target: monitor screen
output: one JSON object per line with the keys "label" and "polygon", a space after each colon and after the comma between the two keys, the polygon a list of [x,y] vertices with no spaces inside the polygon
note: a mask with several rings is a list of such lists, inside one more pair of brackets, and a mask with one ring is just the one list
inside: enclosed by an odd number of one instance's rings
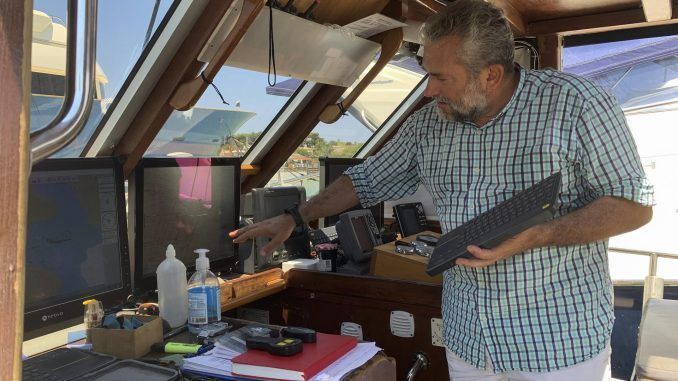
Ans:
{"label": "monitor screen", "polygon": [[419,217],[417,216],[416,209],[408,207],[400,209],[402,215],[402,219],[399,219],[399,223],[402,227],[402,235],[406,236],[418,233],[422,231],[421,227],[419,225]]}
{"label": "monitor screen", "polygon": [[[320,163],[320,191],[321,191],[342,176],[344,172],[353,166],[363,162],[365,159],[355,158],[332,158],[322,157],[319,159]],[[378,228],[383,226],[384,215],[383,203],[380,203],[369,208],[368,208],[372,213]],[[327,227],[335,225],[338,220],[338,215],[325,217],[322,222],[322,226]],[[347,211],[365,209],[359,204],[346,210]]]}
{"label": "monitor screen", "polygon": [[305,202],[305,189],[301,187],[276,187],[272,188],[255,188],[253,191],[253,214],[255,222],[259,222],[263,220],[283,214],[285,209],[295,204],[299,205]]}
{"label": "monitor screen", "polygon": [[130,200],[130,215],[134,215],[135,233],[134,239],[135,269],[135,288],[150,289],[156,287],[155,273],[159,264],[164,260],[167,246],[172,243],[176,251],[176,256],[190,269],[194,269],[196,256],[194,249],[208,248],[211,267],[216,273],[235,261],[235,247],[227,232],[237,229],[240,193],[240,160],[231,158],[144,158],[135,170],[134,181],[130,185],[130,193],[135,194]]}
{"label": "monitor screen", "polygon": [[101,299],[107,309],[123,301],[130,291],[129,257],[126,232],[124,194],[124,186],[120,164],[112,158],[92,159],[69,159],[46,160],[35,166],[30,174],[27,219],[25,301],[25,326],[27,339],[65,327],[57,324],[74,318],[82,321],[82,301],[89,298]]}
{"label": "monitor screen", "polygon": [[[295,204],[300,205],[306,202],[306,195],[304,187],[273,187],[271,188],[256,188],[252,190],[253,208],[253,218],[254,222],[259,222],[269,218],[277,216],[284,213],[284,209],[288,208]],[[277,248],[265,258],[261,257],[257,258],[257,269],[262,269],[266,266],[275,264],[292,258],[308,256],[310,253],[310,248],[306,234],[304,229],[295,228],[290,238]],[[265,237],[258,237],[255,241],[257,250],[265,246],[270,240]],[[306,243],[304,247],[304,240]]]}
{"label": "monitor screen", "polygon": [[372,242],[368,228],[367,222],[364,216],[357,216],[350,219],[359,245],[362,252],[371,252],[374,246]]}

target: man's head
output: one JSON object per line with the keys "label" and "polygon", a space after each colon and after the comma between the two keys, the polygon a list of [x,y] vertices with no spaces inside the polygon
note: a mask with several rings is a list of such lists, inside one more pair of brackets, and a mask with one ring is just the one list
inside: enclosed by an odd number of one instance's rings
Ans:
{"label": "man's head", "polygon": [[507,73],[513,73],[514,49],[513,35],[507,20],[500,9],[482,0],[456,0],[439,13],[429,18],[422,29],[422,39],[424,43],[424,55],[423,66],[430,75],[425,95],[436,98],[440,112],[448,119],[468,121],[475,120],[486,112],[491,98],[498,90]]}

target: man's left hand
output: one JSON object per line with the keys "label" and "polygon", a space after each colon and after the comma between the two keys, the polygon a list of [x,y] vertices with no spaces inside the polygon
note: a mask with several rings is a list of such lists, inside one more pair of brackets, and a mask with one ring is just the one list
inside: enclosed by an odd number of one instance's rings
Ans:
{"label": "man's left hand", "polygon": [[467,250],[472,254],[473,258],[460,258],[455,261],[457,265],[474,268],[483,268],[491,265],[500,260],[505,259],[529,249],[541,246],[539,239],[542,235],[542,231],[541,226],[534,226],[508,239],[492,249],[487,249],[472,245],[468,246]]}

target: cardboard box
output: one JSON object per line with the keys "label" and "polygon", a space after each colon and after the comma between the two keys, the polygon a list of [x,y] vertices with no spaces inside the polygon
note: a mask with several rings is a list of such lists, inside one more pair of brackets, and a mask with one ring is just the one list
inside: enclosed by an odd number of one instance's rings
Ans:
{"label": "cardboard box", "polygon": [[144,322],[143,326],[133,330],[96,328],[90,330],[89,335],[94,351],[112,355],[124,359],[139,358],[145,355],[150,351],[153,344],[163,342],[163,333],[162,320],[157,316],[144,316],[140,315],[136,318]]}

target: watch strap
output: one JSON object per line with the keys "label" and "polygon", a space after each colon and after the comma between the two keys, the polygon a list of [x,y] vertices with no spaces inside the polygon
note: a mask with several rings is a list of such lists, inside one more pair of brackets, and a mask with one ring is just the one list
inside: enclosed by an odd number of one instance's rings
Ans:
{"label": "watch strap", "polygon": [[290,207],[284,209],[284,213],[292,216],[297,227],[301,227],[305,224],[304,223],[303,219],[299,211],[298,205],[296,204],[295,204]]}

